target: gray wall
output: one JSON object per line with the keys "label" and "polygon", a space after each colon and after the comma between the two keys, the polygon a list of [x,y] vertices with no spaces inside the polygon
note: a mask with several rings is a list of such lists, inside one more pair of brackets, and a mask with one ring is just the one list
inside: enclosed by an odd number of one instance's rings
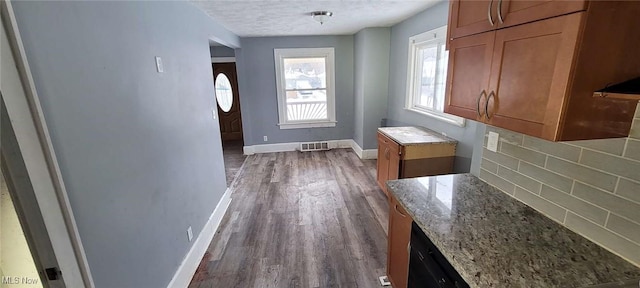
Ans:
{"label": "gray wall", "polygon": [[235,57],[235,53],[234,49],[224,46],[212,46],[211,45],[210,50],[211,57]]}
{"label": "gray wall", "polygon": [[[192,226],[196,238],[226,190],[226,186],[218,122],[212,119],[211,109],[215,107],[211,77],[209,38],[215,38],[228,44],[239,45],[239,39],[188,2],[145,2],[141,1],[101,2],[43,2],[15,1],[14,5],[19,27],[70,200],[95,283],[97,287],[166,287],[192,245],[187,240],[186,227]],[[162,56],[165,73],[156,73],[154,56]]]}
{"label": "gray wall", "polygon": [[476,135],[476,122],[467,120],[465,127],[460,127],[440,121],[424,115],[404,109],[407,85],[408,41],[409,37],[446,25],[448,17],[448,2],[444,1],[392,27],[391,32],[390,70],[389,81],[389,95],[387,121],[388,126],[413,125],[419,125],[439,132],[443,132],[448,136],[458,140],[455,165],[455,172],[468,172],[471,165]]}
{"label": "gray wall", "polygon": [[[354,45],[353,36],[294,36],[290,37],[267,37],[241,38],[241,49],[236,49],[236,63],[238,71],[238,81],[243,123],[244,144],[249,145],[343,139],[353,139],[354,85]],[[335,47],[335,74],[336,114],[337,126],[328,128],[292,129],[281,130],[277,125],[278,119],[274,53],[274,48],[318,48],[321,47]],[[263,142],[263,136],[268,136],[268,142]]]}
{"label": "gray wall", "polygon": [[386,118],[388,97],[389,67],[390,39],[390,28],[367,28],[358,32],[355,36],[354,44],[355,56],[355,84],[354,139],[359,146],[364,149],[375,149],[377,145],[376,133],[381,124],[382,119]]}

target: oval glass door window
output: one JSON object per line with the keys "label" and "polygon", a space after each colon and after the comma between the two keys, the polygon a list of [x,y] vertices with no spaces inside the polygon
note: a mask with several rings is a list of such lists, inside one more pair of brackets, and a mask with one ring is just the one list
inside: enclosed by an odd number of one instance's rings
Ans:
{"label": "oval glass door window", "polygon": [[224,73],[220,73],[215,80],[215,88],[216,98],[219,106],[222,111],[227,112],[231,109],[233,102],[233,94],[231,84],[227,77]]}

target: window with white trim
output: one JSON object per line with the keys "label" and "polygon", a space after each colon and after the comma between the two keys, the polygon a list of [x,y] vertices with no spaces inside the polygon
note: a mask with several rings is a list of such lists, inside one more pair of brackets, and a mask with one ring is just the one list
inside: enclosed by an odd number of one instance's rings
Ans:
{"label": "window with white trim", "polygon": [[287,129],[321,127],[333,127],[337,124],[335,119],[334,54],[334,48],[296,48],[294,49],[274,49],[279,121],[280,129]]}
{"label": "window with white trim", "polygon": [[460,117],[444,113],[445,99],[445,91],[447,74],[448,58],[448,52],[445,47],[446,41],[447,26],[444,26],[409,38],[409,48],[408,83],[406,101],[406,109],[413,111],[447,122],[460,126],[464,126],[464,119]]}

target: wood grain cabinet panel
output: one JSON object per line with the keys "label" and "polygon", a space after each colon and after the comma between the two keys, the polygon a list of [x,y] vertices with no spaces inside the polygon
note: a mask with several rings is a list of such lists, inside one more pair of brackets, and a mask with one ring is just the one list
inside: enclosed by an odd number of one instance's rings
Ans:
{"label": "wood grain cabinet panel", "polygon": [[[640,28],[640,22],[636,19],[640,12],[640,1],[497,1],[500,12],[496,30],[449,40],[450,57],[447,83],[445,112],[525,134],[553,141],[560,141],[626,137],[629,133],[637,101],[595,98],[592,93],[613,83],[620,83],[640,76],[640,37],[636,36]],[[450,12],[450,22],[461,14],[458,10],[472,0],[454,0],[451,5],[456,8]],[[452,36],[457,27],[449,29]]]}
{"label": "wood grain cabinet panel", "polygon": [[489,78],[491,70],[491,64],[495,34],[491,32],[487,32],[481,34],[455,39],[450,42],[449,47],[449,59],[445,103],[444,111],[447,113],[478,121],[482,121],[484,114],[484,107],[487,99],[488,91]]}
{"label": "wood grain cabinet panel", "polygon": [[449,37],[454,39],[464,36],[481,33],[495,29],[495,21],[493,26],[489,20],[489,13],[491,13],[492,20],[497,18],[495,7],[496,1],[486,1],[482,0],[476,1],[454,1],[456,0],[450,2],[449,31]]}
{"label": "wood grain cabinet panel", "polygon": [[456,143],[443,138],[442,143],[434,142],[415,145],[402,145],[381,132],[378,133],[377,183],[386,195],[389,197],[386,185],[386,181],[404,178],[438,175],[452,173],[455,155]]}
{"label": "wood grain cabinet panel", "polygon": [[378,143],[377,182],[387,196],[389,203],[388,243],[387,268],[387,276],[394,288],[407,287],[408,276],[409,254],[407,248],[410,241],[412,219],[409,215],[400,205],[393,195],[387,192],[386,181],[395,179],[446,174],[452,173],[457,142],[434,131],[417,127],[385,127],[378,130]]}
{"label": "wood grain cabinet panel", "polygon": [[486,123],[518,132],[543,138],[554,138],[556,133],[560,115],[560,110],[567,87],[573,57],[583,13],[575,13],[565,16],[552,18],[506,29],[496,31],[494,50],[489,87],[490,95],[485,106],[486,112]]}
{"label": "wood grain cabinet panel", "polygon": [[538,0],[534,1],[524,0],[498,0],[488,1],[482,0],[478,1],[474,0],[454,0],[450,2],[449,33],[449,38],[454,39],[458,38],[531,22],[562,15],[585,10],[587,6],[587,1],[583,0],[568,1],[564,0]]}
{"label": "wood grain cabinet panel", "polygon": [[399,168],[400,162],[400,148],[398,144],[381,133],[378,133],[378,148],[377,171],[377,183],[388,197],[388,193],[386,187],[386,181],[398,179],[400,172]]}
{"label": "wood grain cabinet panel", "polygon": [[388,252],[387,263],[387,275],[393,287],[407,287],[408,277],[408,271],[409,259],[408,246],[410,242],[412,219],[400,205],[394,197],[390,195],[389,200]]}

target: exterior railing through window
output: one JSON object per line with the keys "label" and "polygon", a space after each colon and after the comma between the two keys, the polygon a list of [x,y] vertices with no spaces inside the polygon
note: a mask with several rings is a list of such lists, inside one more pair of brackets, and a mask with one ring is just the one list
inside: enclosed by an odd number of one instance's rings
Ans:
{"label": "exterior railing through window", "polygon": [[327,101],[302,101],[300,102],[287,102],[287,119],[290,121],[317,120],[327,119]]}

